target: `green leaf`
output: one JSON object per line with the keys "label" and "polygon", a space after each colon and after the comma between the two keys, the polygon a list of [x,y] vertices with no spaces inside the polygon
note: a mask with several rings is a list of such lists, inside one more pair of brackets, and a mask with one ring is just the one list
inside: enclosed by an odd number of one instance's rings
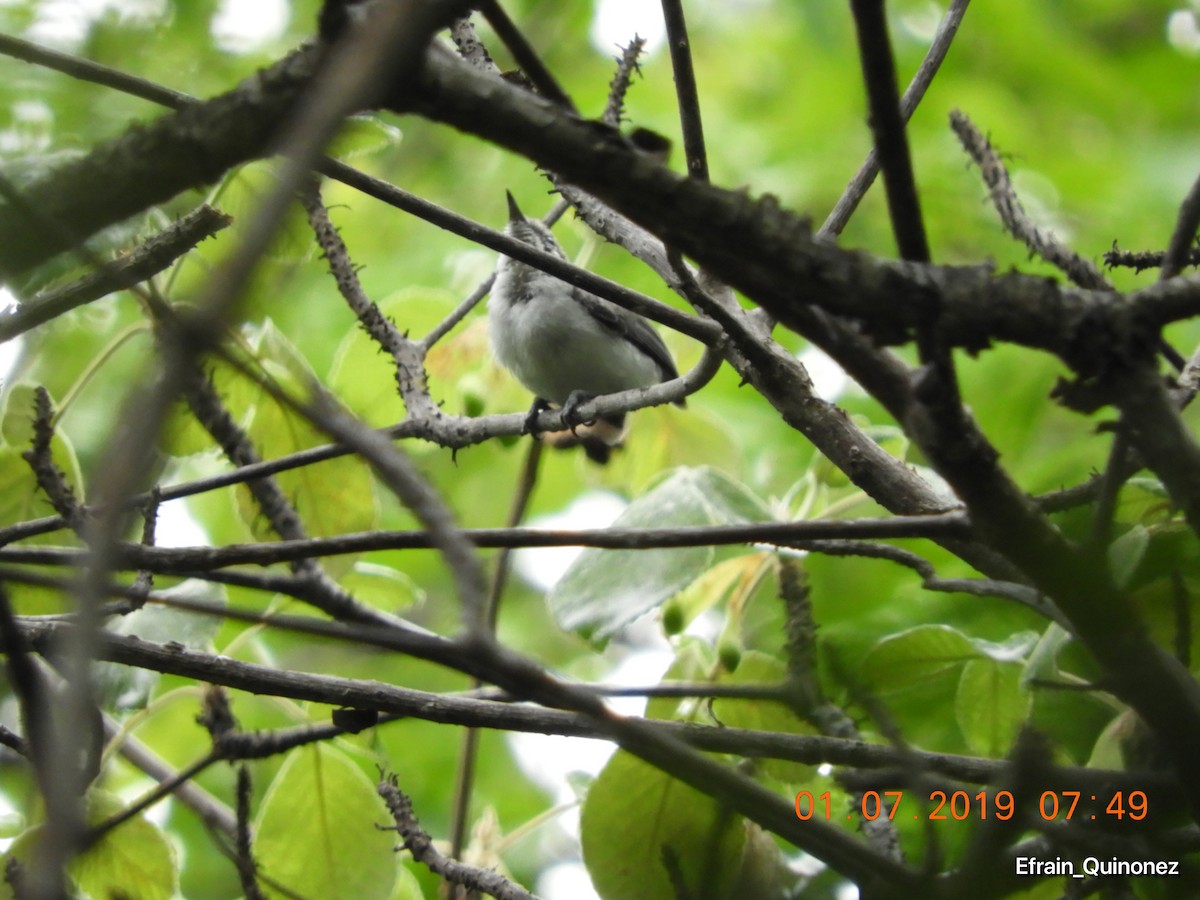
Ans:
{"label": "green leaf", "polygon": [[[344,336],[338,345],[329,374],[329,385],[343,403],[374,427],[383,427],[401,421],[405,415],[405,407],[399,395],[395,362],[357,322]],[[486,333],[479,329],[468,329],[445,337],[431,348],[425,364],[431,387],[442,394],[456,384],[470,364],[478,367],[486,355]],[[380,312],[403,332],[424,333],[456,306],[457,298],[444,290],[409,288],[384,299],[379,305]]]}
{"label": "green leaf", "polygon": [[[17,452],[18,457],[32,446],[36,387],[27,383],[19,383],[12,386],[6,394],[3,415],[0,419],[0,433],[4,443]],[[74,446],[62,429],[57,427],[51,441],[51,455],[54,462],[63,473],[79,502],[85,502],[83,479]],[[31,483],[34,479],[28,464],[20,460]],[[11,500],[4,500],[3,514],[9,514]],[[42,494],[42,514],[46,514],[48,503]],[[57,406],[52,396],[51,403],[56,410]]]}
{"label": "green leaf", "polygon": [[407,866],[400,866],[396,884],[391,900],[425,900],[425,896],[416,877]]}
{"label": "green leaf", "polygon": [[[107,833],[104,837],[75,861],[72,872],[81,889],[94,898],[120,897],[129,900],[169,900],[176,892],[178,881],[178,867],[174,847],[161,830],[142,816],[137,816]],[[116,797],[96,790],[89,797],[89,822],[96,824],[122,811],[125,805]]]}
{"label": "green leaf", "polygon": [[1039,635],[1032,631],[1021,631],[1009,637],[1006,641],[1000,642],[987,641],[979,638],[970,638],[971,642],[981,655],[999,662],[1009,662],[1025,660],[1038,643]]}
{"label": "green leaf", "polygon": [[1170,496],[1160,480],[1148,475],[1130,477],[1121,490],[1115,516],[1119,522],[1137,522],[1148,523],[1169,514],[1171,509]]}
{"label": "green leaf", "polygon": [[880,640],[866,657],[862,674],[879,690],[894,689],[910,685],[936,677],[979,655],[980,651],[968,637],[950,626],[930,624],[916,627]]}
{"label": "green leaf", "polygon": [[997,758],[1006,753],[1032,709],[1032,694],[1022,686],[1021,677],[1022,667],[1016,663],[1003,663],[988,659],[974,659],[964,666],[955,703],[957,720],[966,742],[973,752]]}
{"label": "green leaf", "polygon": [[[552,590],[548,599],[552,614],[563,629],[576,631],[593,642],[602,643],[621,628],[685,588],[709,569],[716,554],[710,546],[673,549],[641,550],[584,550]],[[697,526],[770,519],[769,511],[752,493],[720,472],[710,468],[682,468],[633,502],[612,525],[616,528]]]}
{"label": "green leaf", "polygon": [[375,155],[385,150],[397,148],[403,139],[402,131],[393,124],[388,123],[374,115],[355,115],[346,118],[334,139],[326,149],[328,154],[344,161],[349,161]]}
{"label": "green leaf", "polygon": [[1150,542],[1150,534],[1145,526],[1135,525],[1109,545],[1107,553],[1110,568],[1117,587],[1123,589],[1129,586],[1145,554]]}
{"label": "green leaf", "polygon": [[[335,900],[390,900],[398,868],[393,849],[394,836],[375,827],[387,819],[387,813],[371,782],[347,756],[331,747],[322,745],[293,750],[269,787],[258,816],[254,854],[263,872],[288,889],[304,896]],[[268,897],[281,898],[286,895],[266,887]]]}
{"label": "green leaf", "polygon": [[1048,625],[1029,655],[1022,676],[1022,683],[1027,684],[1032,680],[1051,680],[1059,675],[1058,659],[1060,651],[1072,641],[1071,634],[1059,624],[1053,622]]}
{"label": "green leaf", "polygon": [[674,614],[676,626],[671,633],[681,633],[695,618],[715,605],[739,584],[743,583],[757,571],[761,564],[760,555],[750,553],[717,562],[671,599],[668,605]]}
{"label": "green leaf", "polygon": [[746,840],[743,822],[712,799],[620,749],[610,760],[591,787],[583,806],[580,825],[584,860],[596,890],[604,900],[676,900],[677,896],[663,858],[669,853],[690,895],[715,900],[732,896]]}
{"label": "green leaf", "polygon": [[[156,604],[149,604],[112,622],[107,630],[115,634],[135,636],[143,640],[161,644],[173,643],[197,650],[208,650],[222,623],[220,618]],[[154,670],[99,662],[96,666],[97,689],[107,704],[124,709],[139,708],[145,705],[162,676]],[[227,604],[226,589],[220,585],[195,579],[189,579],[181,583],[159,591],[164,597],[203,601],[222,608]]]}
{"label": "green leaf", "polygon": [[[34,411],[33,385],[18,382],[7,391],[0,429],[3,439],[0,443],[0,526],[11,525],[56,514],[51,503],[38,486],[36,477],[22,454],[31,447]],[[67,611],[67,600],[59,589],[22,584],[14,578],[6,584],[12,604],[21,615],[52,614]],[[84,500],[82,474],[73,444],[63,430],[57,428],[51,443],[51,457],[80,501]],[[77,547],[81,542],[68,528],[26,538],[23,543]]]}
{"label": "green leaf", "polygon": [[[711,645],[695,637],[683,636],[676,645],[674,658],[662,677],[662,682],[700,682],[709,680],[717,665],[717,660]],[[650,698],[647,703],[645,717],[653,719],[683,721],[694,721],[698,718],[697,711],[702,707],[692,698],[676,698],[667,696]]]}
{"label": "green leaf", "polygon": [[[786,705],[773,700],[734,698],[717,698],[713,703],[713,715],[723,726],[789,734],[814,734],[815,730],[809,723],[799,717]],[[723,674],[718,683],[724,685],[761,686],[780,684],[787,677],[786,667],[782,661],[759,651],[745,651],[736,672]],[[812,766],[782,760],[762,760],[761,765],[763,770],[778,780],[793,784],[801,783],[811,778],[813,774]]]}
{"label": "green leaf", "polygon": [[[139,815],[108,831],[75,860],[70,869],[71,876],[85,896],[99,900],[118,898],[122,900],[172,900],[178,889],[178,864],[174,847],[159,828]],[[122,812],[125,806],[117,796],[93,789],[87,797],[87,822],[96,825]],[[44,833],[42,825],[26,832],[13,843],[6,858],[17,860],[27,867],[33,859]],[[11,897],[11,892],[6,883],[0,897]]]}
{"label": "green leaf", "polygon": [[706,465],[737,471],[741,463],[742,452],[732,439],[730,423],[701,408],[677,409],[668,405],[638,411],[632,418],[626,452],[618,452],[606,468],[606,480],[613,485],[628,485],[632,492],[641,491],[658,480],[663,472],[677,467]]}
{"label": "green leaf", "polygon": [[359,559],[340,581],[341,585],[359,600],[378,609],[398,613],[422,605],[425,600],[425,594],[421,586],[409,574],[392,567]]}
{"label": "green leaf", "polygon": [[1155,767],[1160,753],[1157,742],[1137,713],[1129,709],[1125,709],[1108,723],[1097,739],[1087,765],[1093,768],[1143,770]]}
{"label": "green leaf", "polygon": [[[371,530],[379,520],[372,474],[360,458],[350,455],[280,473],[274,476],[280,488],[298,512],[310,537],[321,537]],[[328,438],[297,413],[277,402],[264,391],[255,390],[247,432],[261,458],[272,459],[328,442]],[[304,396],[315,379],[307,364],[287,338],[268,321],[261,328],[255,341],[259,362],[286,391]],[[257,503],[244,486],[239,486],[236,494],[240,515],[261,540],[272,540],[278,537],[265,520]],[[324,561],[325,567],[336,574],[352,565],[352,556]]]}

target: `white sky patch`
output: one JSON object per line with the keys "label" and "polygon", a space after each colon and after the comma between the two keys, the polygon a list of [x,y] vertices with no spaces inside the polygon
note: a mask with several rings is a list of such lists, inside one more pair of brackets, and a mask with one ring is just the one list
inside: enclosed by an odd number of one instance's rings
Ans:
{"label": "white sky patch", "polygon": [[0,852],[7,852],[11,846],[24,824],[20,810],[9,798],[6,794],[0,793],[0,828],[6,834],[10,833],[14,836],[0,839]]}
{"label": "white sky patch", "polygon": [[61,47],[75,47],[85,39],[93,17],[85,7],[92,4],[70,2],[70,0],[54,0],[39,5],[37,15],[26,34],[30,41]]}
{"label": "white sky patch", "polygon": [[[7,381],[17,362],[23,346],[23,341],[20,337],[0,343],[0,384]],[[6,288],[0,286],[0,316],[4,315],[6,311],[16,307],[17,301],[14,295]]]}
{"label": "white sky patch", "polygon": [[207,546],[211,544],[207,533],[190,513],[185,499],[164,503],[159,507],[155,531],[155,544],[161,547],[178,547]]}
{"label": "white sky patch", "polygon": [[287,0],[260,0],[250,3],[239,0],[223,0],[211,26],[211,32],[218,47],[228,52],[241,53],[251,51],[280,37],[288,25],[290,10]]}
{"label": "white sky patch", "polygon": [[926,2],[905,10],[899,18],[899,22],[904,31],[915,40],[924,43],[932,41],[943,15],[943,11],[938,4],[931,1]]}
{"label": "white sky patch", "polygon": [[0,130],[0,152],[9,155],[25,155],[45,152],[50,149],[54,123],[54,114],[50,106],[42,101],[29,99],[15,102],[11,108],[12,128]]}
{"label": "white sky patch", "polygon": [[[567,780],[570,774],[582,772],[594,777],[599,773],[616,749],[611,742],[572,737],[526,733],[509,733],[508,740],[513,755],[523,772],[534,782],[552,794],[556,805],[572,804],[577,797]],[[661,638],[656,648],[648,650],[640,649],[625,656],[607,676],[598,680],[609,685],[638,686],[658,684],[673,658],[673,651],[665,638]],[[547,900],[593,900],[596,896],[582,862],[565,862],[548,870],[538,879],[537,894]],[[608,705],[622,715],[636,716],[644,713],[646,702],[642,697],[609,698]],[[554,819],[576,842],[579,837],[579,807],[575,806]]]}
{"label": "white sky patch", "polygon": [[[626,501],[612,492],[591,491],[578,496],[563,512],[530,520],[529,527],[556,530],[573,530],[609,527],[626,506]],[[514,569],[527,583],[542,591],[547,591],[558,581],[582,550],[575,547],[519,549],[514,555]]]}
{"label": "white sky patch", "polygon": [[[553,794],[555,803],[569,803],[576,797],[567,782],[567,776],[577,771],[596,776],[615,750],[615,745],[606,741],[564,736],[527,733],[510,733],[508,741],[515,758],[527,776]],[[615,686],[640,686],[658,684],[673,658],[673,652],[664,638],[660,649],[642,650],[628,654],[601,682]],[[608,705],[622,716],[637,716],[644,713],[646,702],[642,697],[609,698]],[[573,822],[577,831],[577,816]]]}
{"label": "white sky patch", "polygon": [[665,42],[665,27],[660,4],[641,0],[597,0],[590,35],[593,45],[606,54],[616,53],[619,47],[627,46],[636,35],[646,40],[645,55],[652,53]]}
{"label": "white sky patch", "polygon": [[536,886],[537,895],[548,900],[600,900],[592,886],[591,879],[582,863],[564,863],[549,868],[539,876]]}
{"label": "white sky patch", "polygon": [[808,346],[798,356],[799,361],[804,365],[813,383],[817,395],[826,401],[834,402],[842,395],[851,383],[849,378],[839,364],[817,347]]}
{"label": "white sky patch", "polygon": [[39,5],[36,18],[25,35],[30,40],[59,47],[76,47],[84,41],[92,24],[109,11],[114,11],[123,19],[146,19],[161,16],[165,13],[165,0],[46,0]]}
{"label": "white sky patch", "polygon": [[1187,55],[1193,56],[1200,55],[1200,26],[1198,26],[1196,14],[1193,9],[1180,9],[1171,13],[1167,20],[1167,40],[1172,47]]}

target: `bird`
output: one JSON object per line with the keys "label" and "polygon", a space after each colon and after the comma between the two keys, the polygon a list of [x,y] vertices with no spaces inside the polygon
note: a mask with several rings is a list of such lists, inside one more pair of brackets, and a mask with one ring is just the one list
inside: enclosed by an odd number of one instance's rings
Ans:
{"label": "bird", "polygon": [[[488,323],[493,356],[536,396],[525,429],[531,432],[538,414],[548,408],[561,407],[568,422],[579,405],[597,396],[645,387],[679,377],[676,366],[663,340],[645,318],[518,260],[501,255],[488,303]],[[621,445],[625,429],[624,414],[605,416],[592,423],[572,422],[572,430],[543,436],[555,446],[582,445],[588,457],[601,465],[609,460],[612,449]],[[567,256],[547,225],[522,213],[511,193],[507,193],[509,219],[503,231],[509,236],[565,260]]]}

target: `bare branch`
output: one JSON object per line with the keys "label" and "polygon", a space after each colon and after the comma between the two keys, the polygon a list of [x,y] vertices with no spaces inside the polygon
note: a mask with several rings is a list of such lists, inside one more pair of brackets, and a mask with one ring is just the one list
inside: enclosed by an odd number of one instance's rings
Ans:
{"label": "bare branch", "polygon": [[501,900],[536,900],[535,896],[495,871],[467,865],[440,853],[427,833],[421,829],[408,796],[399,789],[396,776],[392,775],[378,784],[378,793],[384,800],[395,821],[395,829],[402,838],[402,847],[410,852],[416,860],[451,883],[465,886]]}
{"label": "bare branch", "polygon": [[708,168],[698,93],[689,40],[681,0],[662,0],[662,7],[667,33],[667,41],[670,52],[688,172],[690,176],[703,181],[708,181]]}
{"label": "bare branch", "polygon": [[[930,47],[900,101],[902,117],[906,123],[915,111],[937,72],[949,49],[968,6],[969,0],[952,0],[938,27]],[[837,203],[817,233],[818,237],[835,237],[840,234],[873,182],[879,170],[878,153],[873,146],[860,169],[853,177]]]}
{"label": "bare branch", "polygon": [[[518,528],[464,529],[462,533],[476,548],[581,546],[624,549],[765,544],[770,546],[804,548],[822,540],[968,537],[972,532],[968,519],[960,512],[949,512],[891,518],[744,523],[658,528],[559,530]],[[431,549],[434,541],[425,531],[374,531],[357,534],[270,543],[230,544],[220,547],[148,547],[131,542],[120,545],[125,565],[150,569],[161,574],[196,572],[236,565],[268,565],[306,558],[394,549]],[[83,551],[52,547],[0,548],[0,562],[60,565],[78,565]]]}
{"label": "bare branch", "polygon": [[1180,207],[1178,217],[1163,260],[1159,278],[1165,280],[1177,276],[1186,264],[1192,249],[1200,223],[1200,177],[1193,184]]}
{"label": "bare branch", "polygon": [[551,102],[571,112],[577,112],[576,106],[542,62],[536,52],[496,0],[481,0],[476,5],[494,31],[512,54],[518,65],[539,94]]}
{"label": "bare branch", "polygon": [[6,341],[65,313],[114,292],[126,289],[161,272],[204,240],[230,225],[233,219],[208,205],[203,204],[116,261],[67,285],[48,290],[31,298],[10,312],[0,314],[0,342]]}
{"label": "bare branch", "polygon": [[1063,245],[1053,233],[1045,233],[1028,217],[1016,193],[1003,160],[990,142],[960,110],[952,110],[950,114],[951,127],[967,152],[979,168],[994,205],[1004,226],[1013,236],[1027,245],[1032,253],[1037,254],[1063,272],[1075,285],[1092,290],[1112,290],[1112,286],[1093,263]]}
{"label": "bare branch", "polygon": [[903,115],[901,111],[893,57],[882,0],[851,0],[859,44],[859,56],[863,71],[869,106],[869,119],[882,169],[893,231],[902,259],[927,263],[931,258],[919,204]]}

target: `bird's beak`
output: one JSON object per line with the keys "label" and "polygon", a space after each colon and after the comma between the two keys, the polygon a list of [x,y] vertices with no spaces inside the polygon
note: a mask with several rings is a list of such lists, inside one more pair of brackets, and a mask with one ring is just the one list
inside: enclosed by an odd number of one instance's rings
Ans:
{"label": "bird's beak", "polygon": [[525,217],[519,208],[515,200],[510,192],[506,191],[509,215],[509,221],[514,222],[523,221]]}

